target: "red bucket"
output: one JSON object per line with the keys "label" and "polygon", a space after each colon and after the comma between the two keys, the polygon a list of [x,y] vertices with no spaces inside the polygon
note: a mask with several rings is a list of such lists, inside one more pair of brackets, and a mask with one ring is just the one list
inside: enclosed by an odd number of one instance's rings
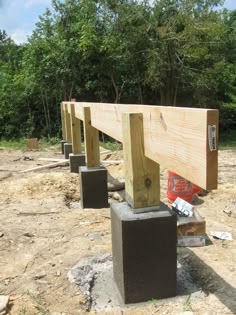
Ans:
{"label": "red bucket", "polygon": [[202,188],[194,184],[192,184],[193,188],[193,192],[196,194],[199,194],[202,190]]}
{"label": "red bucket", "polygon": [[191,182],[187,180],[175,173],[171,171],[168,171],[168,188],[167,192],[168,202],[173,203],[177,197],[179,197],[188,202],[192,202],[194,195],[193,186]]}

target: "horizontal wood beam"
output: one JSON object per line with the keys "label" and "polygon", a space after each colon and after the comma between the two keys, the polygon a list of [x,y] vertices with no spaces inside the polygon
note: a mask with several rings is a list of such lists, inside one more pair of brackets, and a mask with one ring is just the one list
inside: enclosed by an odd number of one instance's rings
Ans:
{"label": "horizontal wood beam", "polygon": [[83,106],[90,106],[91,110],[91,125],[95,128],[122,142],[122,113],[129,112],[143,113],[144,139],[144,146],[145,156],[205,189],[211,190],[217,188],[218,150],[218,111],[213,109],[186,108],[162,106],[137,105],[119,104],[75,102],[75,116],[84,121],[83,110]]}

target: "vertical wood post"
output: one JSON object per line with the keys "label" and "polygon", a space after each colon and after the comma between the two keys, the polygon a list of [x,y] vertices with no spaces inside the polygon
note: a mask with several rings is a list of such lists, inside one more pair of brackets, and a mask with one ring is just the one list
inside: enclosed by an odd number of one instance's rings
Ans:
{"label": "vertical wood post", "polygon": [[145,157],[144,146],[143,117],[142,113],[123,113],[122,118],[123,140],[123,148],[125,164],[125,176],[126,198],[127,202],[131,205],[133,209],[143,208],[158,207],[160,204],[160,175],[159,164]]}
{"label": "vertical wood post", "polygon": [[66,140],[65,125],[65,117],[64,106],[62,102],[60,106],[61,111],[61,115],[62,131],[62,139],[65,140]]}
{"label": "vertical wood post", "polygon": [[75,116],[75,105],[73,104],[71,104],[70,111],[70,118],[72,134],[72,151],[74,154],[78,154],[81,153],[81,137],[80,124],[80,120],[76,117]]}
{"label": "vertical wood post", "polygon": [[91,126],[91,116],[90,107],[85,107],[83,108],[84,116],[84,131],[85,147],[86,159],[87,167],[95,167],[100,166],[100,160],[99,139],[99,131],[95,128]]}
{"label": "vertical wood post", "polygon": [[68,104],[63,105],[65,106],[65,112],[64,110],[65,116],[65,132],[67,143],[71,143],[72,139],[71,126],[70,118],[70,114],[68,110]]}

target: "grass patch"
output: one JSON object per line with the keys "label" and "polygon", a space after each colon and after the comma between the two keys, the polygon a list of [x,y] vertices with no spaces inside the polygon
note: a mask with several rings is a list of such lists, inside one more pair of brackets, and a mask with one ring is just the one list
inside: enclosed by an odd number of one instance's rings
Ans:
{"label": "grass patch", "polygon": [[[25,151],[27,150],[27,144],[26,146],[27,140],[28,139],[20,138],[22,139],[4,140],[5,139],[0,140],[0,147],[8,149],[20,150]],[[39,150],[42,151],[48,150],[48,148],[52,149],[56,151],[59,151],[60,147],[59,143],[59,139],[55,137],[56,138],[49,138],[51,139],[45,138],[43,138],[39,140]]]}
{"label": "grass patch", "polygon": [[15,139],[13,140],[0,140],[0,147],[7,148],[7,149],[24,150],[26,149],[26,140],[24,139]]}
{"label": "grass patch", "polygon": [[100,142],[100,146],[107,150],[114,151],[122,150],[122,143],[116,141],[112,142],[108,141],[106,142]]}
{"label": "grass patch", "polygon": [[37,312],[38,315],[50,315],[50,314],[46,307],[44,302],[40,297],[35,295],[31,292],[28,292],[27,294],[30,298],[32,302],[34,307]]}
{"label": "grass patch", "polygon": [[183,310],[184,312],[191,311],[192,311],[191,300],[191,294],[189,294],[186,298],[183,303]]}
{"label": "grass patch", "polygon": [[229,131],[220,133],[219,136],[219,149],[236,149],[236,130],[231,130]]}
{"label": "grass patch", "polygon": [[[219,136],[219,149],[236,149],[236,130],[233,130],[225,132],[221,132]],[[5,139],[0,140],[0,147],[10,149],[26,151],[27,149],[26,143],[27,139],[21,138],[22,139],[4,140]],[[39,140],[39,150],[42,151],[48,150],[49,146],[51,150],[60,151],[60,143],[59,145],[60,140],[56,137],[53,137],[49,139],[47,138],[43,138]],[[121,143],[117,141],[106,141],[102,142],[101,140],[100,145],[100,146],[107,150],[113,151],[122,150],[122,143]],[[84,148],[84,144],[82,144],[82,148]]]}

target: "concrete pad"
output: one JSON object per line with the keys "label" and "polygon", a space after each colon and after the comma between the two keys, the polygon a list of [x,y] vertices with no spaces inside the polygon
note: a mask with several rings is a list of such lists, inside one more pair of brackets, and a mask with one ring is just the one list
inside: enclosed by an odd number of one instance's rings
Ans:
{"label": "concrete pad", "polygon": [[65,143],[64,145],[64,149],[65,159],[69,159],[69,154],[73,153],[72,152],[72,144],[70,143]]}
{"label": "concrete pad", "polygon": [[[71,270],[69,270],[67,275],[70,282],[77,285],[84,294],[85,298],[85,303],[87,311],[93,311],[98,313],[102,312],[113,312],[119,314],[130,310],[129,314],[137,314],[137,308],[146,308],[148,312],[144,313],[149,315],[148,308],[156,302],[157,307],[168,306],[176,306],[176,304],[184,305],[184,304],[191,293],[191,302],[195,304],[204,303],[205,299],[205,294],[202,290],[201,286],[197,283],[195,283],[191,276],[188,261],[184,266],[178,262],[177,267],[177,296],[170,298],[158,300],[152,299],[146,302],[135,304],[124,304],[113,278],[113,264],[111,255],[108,254],[86,257],[78,262]],[[149,314],[154,314],[151,310]]]}
{"label": "concrete pad", "polygon": [[64,140],[62,140],[60,141],[61,147],[61,151],[63,155],[64,153],[64,144],[68,141]]}
{"label": "concrete pad", "polygon": [[85,154],[75,154],[71,153],[70,155],[69,153],[70,167],[70,171],[73,173],[79,173],[79,167],[84,166],[86,165],[85,156]]}
{"label": "concrete pad", "polygon": [[108,199],[107,176],[107,171],[105,167],[95,167],[89,168],[85,166],[79,168],[80,176],[80,186],[81,208],[104,208],[108,207]]}
{"label": "concrete pad", "polygon": [[116,284],[123,299],[124,303],[133,303],[142,302],[154,299],[172,297],[176,295],[176,277],[177,263],[176,244],[177,240],[176,223],[176,214],[164,204],[162,202],[158,211],[137,214],[133,213],[132,208],[125,202],[111,204],[112,243],[114,278]]}

